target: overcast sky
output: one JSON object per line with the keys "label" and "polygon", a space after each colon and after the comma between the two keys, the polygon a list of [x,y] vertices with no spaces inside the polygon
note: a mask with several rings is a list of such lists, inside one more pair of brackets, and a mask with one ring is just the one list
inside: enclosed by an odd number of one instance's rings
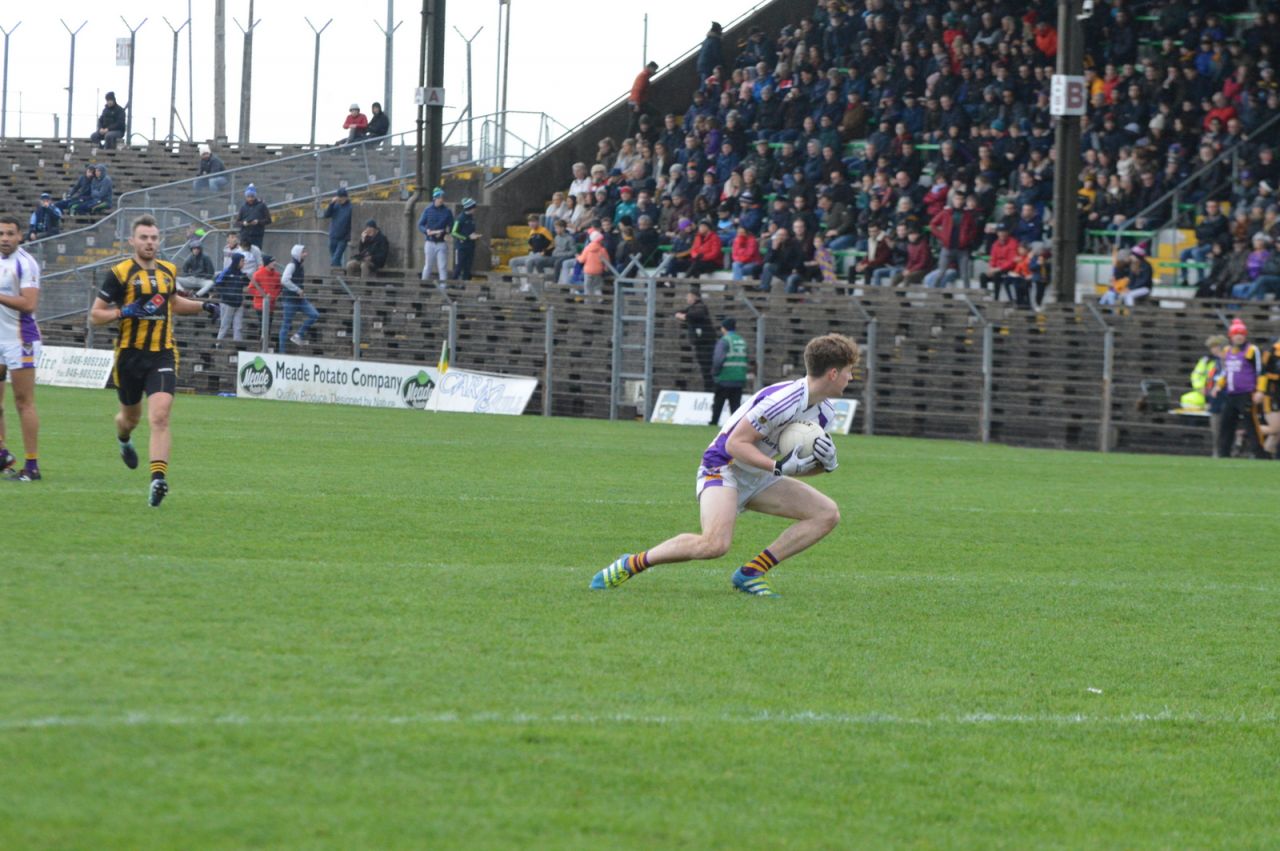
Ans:
{"label": "overcast sky", "polygon": [[[0,27],[14,32],[9,41],[6,135],[52,136],[57,115],[60,135],[65,135],[70,37],[62,21],[72,29],[85,22],[76,42],[72,133],[81,138],[92,132],[106,91],[114,90],[121,105],[127,101],[129,69],[116,63],[116,40],[147,18],[138,31],[133,99],[133,132],[161,138],[168,133],[173,35],[168,23],[181,27],[192,7],[194,48],[194,137],[199,141],[213,136],[213,0],[151,0],[141,3],[112,0],[57,0],[44,4],[5,4]],[[571,127],[626,91],[642,65],[645,10],[649,16],[648,57],[664,65],[700,42],[713,18],[726,25],[764,0],[650,0],[633,4],[591,0],[512,0],[508,109],[544,112]],[[316,141],[336,141],[349,104],[356,101],[367,114],[371,101],[383,99],[387,0],[255,0],[251,137],[254,142],[306,142],[310,137],[314,36],[306,18],[318,28],[333,19],[321,38]],[[446,122],[459,115],[466,102],[465,43],[453,26],[469,37],[484,27],[473,43],[473,96],[477,116],[495,111],[498,0],[451,0],[447,3]],[[393,102],[388,108],[394,133],[413,129],[422,0],[393,0],[395,20]],[[238,137],[243,37],[234,20],[246,26],[249,0],[227,0],[227,135],[234,141]],[[187,32],[179,37],[176,135],[185,138],[189,113]]]}

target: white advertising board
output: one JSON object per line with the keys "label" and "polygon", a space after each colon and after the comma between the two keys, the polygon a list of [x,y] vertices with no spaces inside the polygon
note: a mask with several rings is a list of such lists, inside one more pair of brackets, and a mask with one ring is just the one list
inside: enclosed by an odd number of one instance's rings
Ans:
{"label": "white advertising board", "polygon": [[237,367],[237,396],[242,398],[455,412],[514,415],[522,414],[537,386],[537,379],[475,372],[451,367],[442,377],[435,367],[243,352],[239,352]]}
{"label": "white advertising board", "polygon": [[[650,418],[651,423],[707,426],[709,424],[714,395],[710,393],[661,390]],[[832,401],[836,414],[834,421],[828,427],[828,432],[849,434],[858,405],[858,400],[841,398]],[[723,426],[732,414],[727,405],[720,416],[719,425]],[[744,399],[750,397],[750,393],[744,392]]]}
{"label": "white advertising board", "polygon": [[36,376],[37,384],[44,385],[98,389],[105,388],[112,372],[114,361],[114,350],[85,349],[59,346],[42,346]]}

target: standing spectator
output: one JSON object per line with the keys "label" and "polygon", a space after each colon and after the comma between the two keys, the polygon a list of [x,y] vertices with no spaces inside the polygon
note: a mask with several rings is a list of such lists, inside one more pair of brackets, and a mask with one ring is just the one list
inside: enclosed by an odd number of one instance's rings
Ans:
{"label": "standing spectator", "polygon": [[640,73],[636,76],[627,102],[630,114],[627,136],[634,136],[639,128],[639,120],[640,116],[649,112],[649,88],[650,80],[659,68],[658,63],[650,61]]}
{"label": "standing spectator", "polygon": [[219,342],[226,337],[228,330],[232,331],[234,342],[243,342],[244,295],[250,281],[242,269],[243,255],[238,254],[233,257],[230,267],[221,271],[216,280],[215,289],[222,306],[220,313],[220,322],[216,338]]}
{"label": "standing spectator", "polygon": [[950,205],[939,212],[930,222],[930,230],[942,247],[938,260],[936,271],[945,272],[951,264],[955,263],[961,286],[967,286],[970,276],[971,257],[970,252],[981,236],[981,229],[975,209],[965,207],[965,199],[958,193],[953,193]]}
{"label": "standing spectator", "polygon": [[98,129],[89,137],[89,141],[97,146],[108,149],[114,149],[127,130],[127,120],[125,110],[117,104],[114,92],[108,91],[105,96],[105,106],[98,120]]}
{"label": "standing spectator", "polygon": [[432,192],[432,203],[424,209],[417,223],[418,230],[424,235],[424,264],[421,274],[421,281],[429,280],[433,268],[438,275],[438,288],[443,291],[447,277],[448,250],[445,238],[452,228],[454,221],[452,213],[445,204],[445,194],[443,188],[437,187]]}
{"label": "standing spectator", "polygon": [[202,241],[199,237],[193,237],[186,243],[190,253],[184,264],[180,275],[177,279],[177,285],[181,291],[192,293],[207,289],[212,284],[215,272],[212,260],[205,254]]}
{"label": "standing spectator", "polygon": [[279,303],[282,290],[280,269],[271,255],[263,255],[261,266],[252,277],[247,291],[252,295],[254,309],[258,311],[262,327],[267,327],[268,319],[267,313]]}
{"label": "standing spectator", "polygon": [[553,262],[551,256],[554,246],[554,237],[541,223],[541,218],[536,214],[531,214],[527,217],[529,253],[511,260],[509,265],[513,274],[520,284],[520,291],[527,292],[531,288],[529,274],[549,268]]}
{"label": "standing spectator", "polygon": [[54,206],[64,213],[74,213],[78,205],[87,202],[90,196],[91,186],[95,174],[93,164],[87,164],[84,172],[73,185],[64,195],[62,200],[55,202]]}
{"label": "standing spectator", "polygon": [[[247,249],[251,246],[262,248],[266,228],[273,220],[268,206],[259,198],[254,184],[250,183],[244,190],[244,202],[238,211],[235,225],[240,229],[238,238],[240,245]],[[248,269],[245,274],[250,274]]]}
{"label": "standing spectator", "polygon": [[451,230],[455,249],[455,257],[454,280],[469,281],[472,275],[476,243],[480,238],[472,211],[477,206],[477,202],[468,196],[461,201],[461,210]]}
{"label": "standing spectator", "polygon": [[1265,457],[1259,432],[1259,422],[1253,404],[1263,402],[1264,395],[1258,388],[1262,368],[1261,355],[1258,347],[1248,342],[1248,328],[1241,319],[1235,318],[1228,329],[1229,344],[1222,351],[1222,373],[1216,383],[1216,392],[1223,396],[1223,410],[1219,433],[1218,457],[1230,458],[1238,424],[1243,427],[1245,445],[1255,458]]}
{"label": "standing spectator", "polygon": [[676,313],[674,317],[685,323],[698,365],[702,374],[704,389],[709,392],[714,392],[714,380],[712,372],[712,365],[716,339],[716,332],[708,308],[702,300],[700,287],[694,283],[686,296],[687,305],[684,310]]}
{"label": "standing spectator", "polygon": [[328,231],[332,268],[343,268],[343,260],[351,234],[352,217],[353,211],[346,188],[340,186],[323,213],[323,218],[330,219]]}
{"label": "standing spectator", "polygon": [[347,131],[347,137],[336,144],[349,144],[365,137],[368,129],[368,118],[362,113],[358,104],[354,103],[350,105],[348,114],[343,123],[343,129]]}
{"label": "standing spectator", "polygon": [[[291,249],[291,261],[285,268],[281,276],[283,302],[281,323],[278,336],[278,353],[282,354],[286,352],[286,341],[299,345],[304,344],[304,336],[319,318],[319,314],[315,307],[305,297],[303,288],[306,282],[304,263],[308,253],[304,245],[296,244]],[[289,335],[295,313],[302,311],[307,318],[295,334]]]}
{"label": "standing spectator", "polygon": [[225,165],[221,159],[215,155],[207,145],[200,145],[200,161],[197,178],[194,183],[194,188],[198,191],[210,190],[217,192],[225,188],[229,184],[229,179],[221,174],[225,169]]}
{"label": "standing spectator", "polygon": [[371,139],[376,139],[388,135],[389,131],[389,116],[384,112],[380,103],[375,101],[371,106],[371,112],[366,130],[366,138]]}
{"label": "standing spectator", "polygon": [[718,66],[723,65],[722,28],[721,24],[713,21],[707,34],[700,48],[697,60],[698,83],[699,87],[703,86]]}
{"label": "standing spectator", "polygon": [[712,370],[715,386],[709,426],[719,426],[722,410],[727,402],[729,415],[733,414],[741,404],[742,391],[746,383],[749,364],[746,342],[736,332],[736,320],[732,317],[725,317],[720,324],[720,338],[713,349]]}
{"label": "standing spectator", "polygon": [[360,242],[350,261],[346,264],[346,272],[349,277],[359,273],[362,278],[371,278],[386,265],[389,253],[389,243],[386,236],[379,229],[375,220],[371,219],[366,222],[361,234]]}
{"label": "standing spectator", "polygon": [[46,192],[40,195],[39,203],[31,214],[29,222],[29,228],[26,238],[27,242],[56,235],[60,232],[62,212],[54,203],[50,193]]}
{"label": "standing spectator", "polygon": [[583,295],[594,296],[602,295],[604,276],[608,255],[604,240],[604,234],[598,230],[592,230],[582,251],[577,257],[577,261],[582,264],[583,274]]}

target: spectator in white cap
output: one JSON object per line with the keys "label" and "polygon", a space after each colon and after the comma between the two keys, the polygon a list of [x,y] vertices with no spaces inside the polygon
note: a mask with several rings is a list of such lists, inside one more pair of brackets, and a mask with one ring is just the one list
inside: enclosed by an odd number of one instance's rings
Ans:
{"label": "spectator in white cap", "polygon": [[343,129],[348,131],[345,139],[338,141],[339,145],[356,141],[367,135],[368,125],[368,119],[361,111],[358,103],[352,103],[349,108],[348,114],[343,124]]}
{"label": "spectator in white cap", "polygon": [[197,178],[193,187],[198,191],[211,190],[218,193],[229,184],[229,179],[219,173],[226,170],[225,164],[213,153],[208,145],[199,145],[200,161]]}

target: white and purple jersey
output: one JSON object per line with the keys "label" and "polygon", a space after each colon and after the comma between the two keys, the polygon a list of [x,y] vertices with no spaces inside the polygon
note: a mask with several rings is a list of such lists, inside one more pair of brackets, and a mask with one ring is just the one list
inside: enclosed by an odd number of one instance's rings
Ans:
{"label": "white and purple jersey", "polygon": [[815,405],[810,405],[807,378],[803,378],[771,385],[759,391],[734,411],[727,424],[705,451],[702,461],[703,468],[713,469],[725,466],[733,460],[727,449],[727,442],[731,433],[744,420],[764,437],[761,447],[768,455],[778,455],[777,439],[786,426],[797,421],[814,421],[825,430],[836,414],[829,400]]}
{"label": "white and purple jersey", "polygon": [[[24,288],[39,288],[40,273],[38,263],[29,253],[20,247],[8,256],[0,255],[0,294],[18,297]],[[34,343],[41,339],[34,312],[23,312],[0,304],[0,347]]]}

